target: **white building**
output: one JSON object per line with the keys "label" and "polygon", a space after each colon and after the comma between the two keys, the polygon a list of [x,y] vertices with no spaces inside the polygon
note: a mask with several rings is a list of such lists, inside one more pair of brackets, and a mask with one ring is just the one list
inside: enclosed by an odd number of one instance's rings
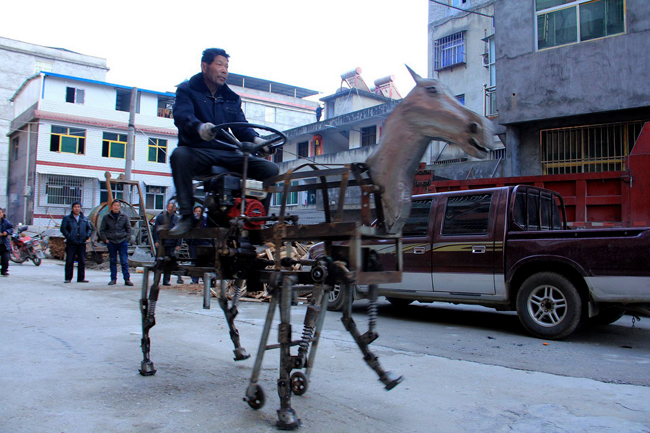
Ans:
{"label": "white building", "polygon": [[14,113],[12,105],[9,101],[16,90],[27,78],[41,71],[58,73],[96,80],[105,80],[108,69],[105,59],[78,53],[63,49],[40,46],[6,38],[0,37],[0,98],[0,207],[4,208],[8,205],[6,192],[9,148],[9,141],[7,135],[9,131],[9,125]]}
{"label": "white building", "polygon": [[[99,81],[51,73],[39,73],[26,80],[12,97],[15,115],[10,127],[10,144],[8,186],[9,205],[8,214],[13,221],[42,226],[50,225],[68,213],[72,202],[79,200],[85,213],[106,200],[105,172],[110,172],[114,178],[125,172],[125,162],[131,88]],[[146,194],[146,206],[152,213],[163,209],[173,183],[168,160],[177,143],[177,131],[171,117],[171,105],[174,99],[174,94],[139,89],[135,122],[136,129],[132,165],[132,177],[140,182]]]}

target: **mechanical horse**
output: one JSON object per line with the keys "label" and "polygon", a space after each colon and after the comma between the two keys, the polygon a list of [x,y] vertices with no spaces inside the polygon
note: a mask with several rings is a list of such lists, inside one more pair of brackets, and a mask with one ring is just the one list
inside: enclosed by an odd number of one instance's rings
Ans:
{"label": "mechanical horse", "polygon": [[[253,286],[265,283],[271,298],[251,377],[244,399],[252,409],[259,409],[265,404],[265,395],[259,381],[265,351],[279,349],[280,361],[277,386],[280,403],[277,426],[282,429],[297,429],[301,423],[291,405],[291,394],[302,395],[307,390],[323,325],[328,294],[336,284],[345,293],[341,321],[362,352],[364,361],[375,371],[387,390],[394,388],[403,378],[383,369],[369,346],[377,337],[377,282],[399,282],[402,276],[401,229],[409,214],[412,183],[415,171],[430,141],[436,139],[459,144],[470,156],[485,157],[493,145],[488,121],[462,106],[437,79],[423,79],[409,68],[416,85],[387,118],[379,144],[366,162],[332,166],[307,163],[264,182],[266,193],[280,193],[282,197],[279,216],[247,213],[245,204],[249,196],[245,169],[238,183],[214,180],[235,174],[218,173],[206,181],[206,205],[212,220],[217,222],[219,212],[231,215],[227,226],[191,230],[181,238],[211,239],[211,245],[189,265],[182,266],[172,257],[160,257],[152,268],[155,273],[153,285],[148,287],[148,269],[144,277],[141,307],[143,330],[141,375],[151,375],[155,373],[150,357],[149,331],[155,324],[154,315],[162,272],[181,268],[191,275],[204,275],[204,306],[209,300],[211,285],[219,281],[219,302],[225,313],[235,350],[235,360],[243,360],[249,356],[241,346],[234,322],[240,290],[244,281]],[[287,198],[292,193],[316,189],[322,194],[325,223],[302,225],[287,212]],[[296,241],[323,241],[325,253],[317,259],[294,260],[277,254],[273,261],[258,258],[255,246],[272,243],[278,251]],[[351,314],[354,283],[368,285],[368,331],[360,333]],[[364,240],[381,239],[394,247],[398,258],[394,269],[382,269],[376,254],[364,245]],[[300,338],[294,339],[291,320],[293,294],[297,291],[311,293],[304,317]],[[241,143],[226,131],[233,123],[218,126],[231,143],[238,145],[246,157],[265,145],[282,146],[287,139],[280,131],[252,125],[270,131],[275,136],[263,144]],[[355,187],[359,190],[358,214],[354,220],[344,219],[345,201]],[[267,344],[276,308],[281,312],[277,344]],[[225,280],[235,280],[235,294],[230,302],[226,296]],[[227,184],[236,185],[225,193],[222,187]],[[164,230],[159,238],[174,238]],[[239,206],[239,211],[232,213],[232,202]],[[315,183],[301,184],[305,179],[313,179]]]}

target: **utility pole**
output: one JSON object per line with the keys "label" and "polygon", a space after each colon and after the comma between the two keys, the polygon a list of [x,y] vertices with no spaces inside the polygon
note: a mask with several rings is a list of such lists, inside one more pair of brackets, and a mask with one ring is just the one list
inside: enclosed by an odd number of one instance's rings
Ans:
{"label": "utility pole", "polygon": [[[126,180],[132,180],[132,161],[134,149],[135,125],[135,119],[137,100],[137,95],[138,91],[137,87],[133,87],[131,91],[130,108],[128,125],[127,146],[125,158],[125,174]],[[131,204],[131,188],[129,186],[125,199]]]}

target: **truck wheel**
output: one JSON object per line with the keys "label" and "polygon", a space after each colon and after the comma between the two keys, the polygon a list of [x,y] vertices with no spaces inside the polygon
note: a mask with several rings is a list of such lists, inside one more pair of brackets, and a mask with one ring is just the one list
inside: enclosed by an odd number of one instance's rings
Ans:
{"label": "truck wheel", "polygon": [[529,277],[522,285],[518,293],[516,303],[518,316],[525,329],[534,336],[545,339],[562,339],[574,332],[580,326],[582,314],[582,301],[578,292],[573,284],[566,278],[556,273],[548,272],[540,272]]}
{"label": "truck wheel", "polygon": [[402,308],[408,306],[414,301],[407,299],[390,297],[386,297],[386,300],[391,303],[390,304],[396,308]]}
{"label": "truck wheel", "polygon": [[339,285],[335,284],[332,288],[329,293],[328,298],[327,310],[332,311],[341,311],[343,306],[343,293]]}

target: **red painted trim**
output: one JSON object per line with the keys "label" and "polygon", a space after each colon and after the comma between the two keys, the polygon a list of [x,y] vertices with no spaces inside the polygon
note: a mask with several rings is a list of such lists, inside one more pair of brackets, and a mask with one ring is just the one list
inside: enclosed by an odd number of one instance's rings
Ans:
{"label": "red painted trim", "polygon": [[[75,168],[87,170],[106,171],[118,172],[122,173],[126,171],[124,168],[107,167],[97,166],[92,166],[80,164],[76,164],[66,163],[47,161],[37,160],[37,165],[55,166],[58,167]],[[171,173],[158,172],[142,170],[133,170],[133,174],[140,174],[160,176],[168,177],[172,177]]]}
{"label": "red painted trim", "polygon": [[[128,132],[128,123],[124,122],[107,121],[99,119],[56,113],[47,112],[39,110],[35,110],[35,117],[42,119],[48,120],[70,122],[81,124],[97,126],[124,130]],[[176,129],[150,127],[136,124],[136,129],[143,132],[154,133],[163,135],[174,136],[174,137],[178,135]]]}
{"label": "red painted trim", "polygon": [[51,218],[56,220],[57,219],[61,219],[66,215],[61,215],[43,214],[34,214],[33,217],[34,218],[49,219]]}

